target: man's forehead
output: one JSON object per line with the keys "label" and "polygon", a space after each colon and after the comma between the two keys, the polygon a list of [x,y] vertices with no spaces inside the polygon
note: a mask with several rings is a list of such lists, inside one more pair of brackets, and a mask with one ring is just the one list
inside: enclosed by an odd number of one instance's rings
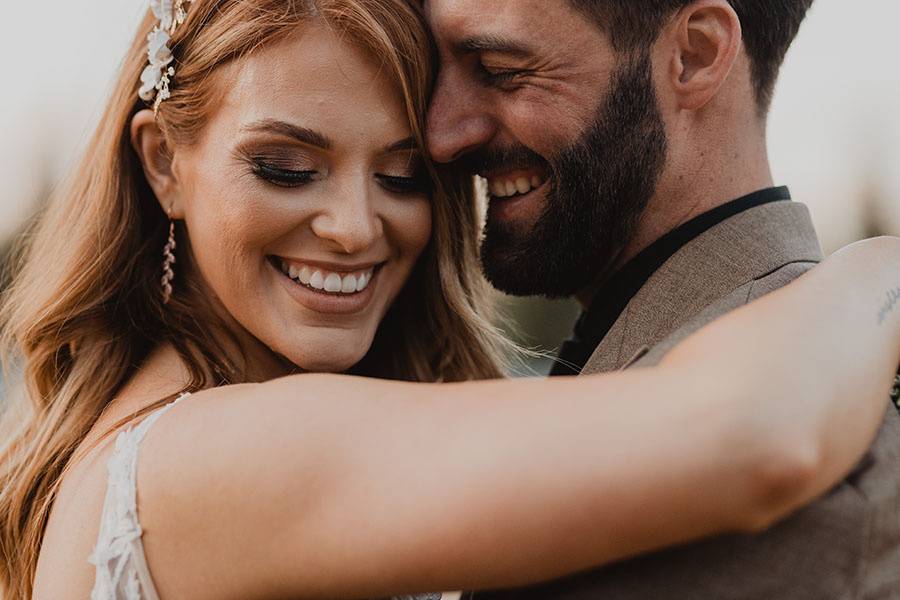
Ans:
{"label": "man's forehead", "polygon": [[548,10],[555,11],[563,8],[566,0],[426,0],[426,9],[432,26],[439,37],[457,39],[471,35],[510,34],[519,33],[524,35],[540,27],[542,22],[546,22]]}

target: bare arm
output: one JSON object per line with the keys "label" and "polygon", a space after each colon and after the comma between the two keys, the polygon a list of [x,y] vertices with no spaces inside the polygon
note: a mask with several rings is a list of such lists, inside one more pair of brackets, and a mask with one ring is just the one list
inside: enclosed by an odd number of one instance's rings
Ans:
{"label": "bare arm", "polygon": [[706,535],[763,528],[823,492],[846,475],[870,443],[886,409],[892,374],[900,360],[900,308],[879,318],[885,292],[900,285],[900,240],[873,241],[845,251],[796,283],[714,323],[683,343],[657,369],[554,381],[528,380],[445,385],[406,384],[330,376],[301,376],[260,385],[234,387],[198,394],[172,411],[147,438],[140,474],[141,512],[149,561],[162,597],[223,598],[367,598],[430,590],[495,587],[539,581]]}

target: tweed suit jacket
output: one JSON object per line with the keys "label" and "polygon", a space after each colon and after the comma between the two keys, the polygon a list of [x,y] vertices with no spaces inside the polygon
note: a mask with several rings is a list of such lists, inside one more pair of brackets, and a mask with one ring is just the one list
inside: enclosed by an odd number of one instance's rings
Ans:
{"label": "tweed suit jacket", "polygon": [[[756,535],[728,535],[634,559],[555,582],[526,589],[474,594],[475,600],[548,599],[583,600],[900,600],[900,414],[886,402],[886,419],[872,448],[854,473],[825,496],[764,533]],[[806,206],[793,202],[777,202],[756,207],[724,221],[687,244],[668,260],[634,297],[582,371],[587,374],[654,365],[681,340],[718,317],[791,282],[823,258]]]}

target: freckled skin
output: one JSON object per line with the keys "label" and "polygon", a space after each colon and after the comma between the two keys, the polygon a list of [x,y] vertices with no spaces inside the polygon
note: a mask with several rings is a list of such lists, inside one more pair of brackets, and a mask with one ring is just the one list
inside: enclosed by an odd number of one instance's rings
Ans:
{"label": "freckled skin", "polygon": [[[348,369],[364,357],[387,310],[402,289],[431,235],[431,203],[426,193],[398,194],[385,189],[377,178],[382,175],[411,177],[412,152],[384,152],[389,146],[411,135],[400,95],[364,53],[338,40],[327,28],[312,23],[283,42],[261,50],[216,74],[224,96],[197,146],[177,153],[173,165],[184,192],[184,215],[193,252],[206,285],[221,305],[222,312],[255,354],[255,364],[271,363],[272,351],[304,370],[336,372]],[[374,282],[374,298],[364,310],[354,315],[327,315],[303,307],[285,291],[281,273],[268,262],[272,256],[342,264],[386,263]],[[315,131],[331,140],[328,151],[271,133],[247,132],[247,125],[266,119],[281,121]],[[316,172],[313,181],[296,188],[280,187],[257,176],[247,158],[258,155],[284,169]]]}

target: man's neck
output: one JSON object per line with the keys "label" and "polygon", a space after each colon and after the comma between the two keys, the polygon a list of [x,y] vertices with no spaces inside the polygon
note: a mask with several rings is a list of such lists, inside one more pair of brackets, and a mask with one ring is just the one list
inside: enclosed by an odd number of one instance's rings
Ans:
{"label": "man's neck", "polygon": [[698,216],[736,199],[775,185],[764,150],[761,159],[741,163],[739,154],[735,161],[728,161],[728,167],[715,164],[720,161],[713,160],[697,169],[692,178],[683,174],[664,178],[640,219],[636,232],[614,261],[612,268],[597,277],[593,283],[575,296],[585,310],[589,308],[596,295],[608,279],[641,252],[663,236]]}

